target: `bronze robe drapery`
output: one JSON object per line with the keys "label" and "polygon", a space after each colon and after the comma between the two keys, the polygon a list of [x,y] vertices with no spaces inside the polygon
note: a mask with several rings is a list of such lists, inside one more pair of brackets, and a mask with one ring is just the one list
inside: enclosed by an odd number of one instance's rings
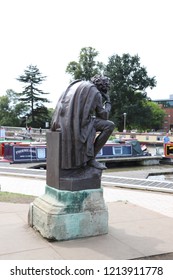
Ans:
{"label": "bronze robe drapery", "polygon": [[70,84],[66,91],[63,93],[58,102],[52,119],[51,130],[54,131],[60,129],[62,134],[61,143],[61,168],[64,169],[78,168],[94,157],[94,147],[93,145],[96,133],[94,125],[94,119],[93,112],[95,112],[96,117],[99,117],[103,119],[107,119],[109,110],[105,110],[102,105],[102,97],[100,93],[94,84],[88,81],[81,81],[77,80]]}

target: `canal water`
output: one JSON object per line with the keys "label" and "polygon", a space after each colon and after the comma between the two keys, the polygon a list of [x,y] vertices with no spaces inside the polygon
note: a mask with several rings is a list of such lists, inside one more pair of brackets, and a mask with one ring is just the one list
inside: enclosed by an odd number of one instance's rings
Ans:
{"label": "canal water", "polygon": [[[173,166],[165,164],[159,164],[161,165],[147,166],[138,166],[140,165],[132,166],[123,166],[118,165],[114,168],[109,168],[105,171],[103,172],[108,173],[114,173],[114,176],[120,176],[122,177],[125,175],[122,173],[126,172],[129,173],[129,178],[131,177],[133,172],[136,171],[140,171],[150,173],[157,173],[157,175],[150,175],[146,178],[150,180],[163,181],[169,181],[173,182]],[[117,172],[117,175],[116,174]]]}
{"label": "canal water", "polygon": [[[134,165],[133,161],[130,165],[126,166],[125,164],[119,165],[119,163],[117,164],[115,168],[111,168],[111,166],[110,165],[107,171],[117,173],[115,172],[128,171],[126,172],[133,171],[148,171],[149,173],[153,173],[153,169],[159,174],[155,175],[151,175],[146,178],[150,180],[165,181],[169,181],[173,182],[173,165],[172,168],[172,174],[171,171],[171,165],[169,164],[162,164],[151,166],[144,166]],[[146,144],[147,150],[152,156],[164,156],[164,150],[163,145],[152,144],[148,144],[147,146]],[[169,173],[167,172],[168,168],[170,170]]]}
{"label": "canal water", "polygon": [[[162,145],[158,146],[153,144],[154,145],[147,145],[147,149],[150,154],[151,152],[151,155],[156,155],[160,156],[159,155],[163,156],[164,154],[164,149]],[[164,180],[173,182],[173,173],[171,174],[167,174],[153,175],[149,176],[148,179],[153,180],[166,181]],[[164,171],[164,167],[159,165],[159,168],[160,172]],[[169,166],[165,166],[165,168],[168,167],[170,167],[170,164]]]}
{"label": "canal water", "polygon": [[158,145],[160,146],[153,144],[149,144],[151,145],[146,145],[147,149],[147,150],[151,155],[155,156],[156,155],[160,156],[164,155],[164,150],[162,145]]}

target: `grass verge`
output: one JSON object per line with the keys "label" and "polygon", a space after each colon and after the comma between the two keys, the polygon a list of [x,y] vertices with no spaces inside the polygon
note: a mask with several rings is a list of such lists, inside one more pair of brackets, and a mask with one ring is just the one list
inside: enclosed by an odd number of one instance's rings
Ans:
{"label": "grass verge", "polygon": [[21,194],[17,193],[5,192],[0,191],[0,202],[4,202],[17,203],[29,203],[33,202],[33,200],[37,197],[30,195]]}

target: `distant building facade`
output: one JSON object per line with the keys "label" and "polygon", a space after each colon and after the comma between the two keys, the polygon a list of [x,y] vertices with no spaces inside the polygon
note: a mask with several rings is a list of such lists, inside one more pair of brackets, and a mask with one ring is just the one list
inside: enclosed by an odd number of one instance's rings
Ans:
{"label": "distant building facade", "polygon": [[173,95],[170,95],[169,99],[165,99],[151,100],[156,103],[161,107],[159,108],[163,109],[165,112],[165,116],[164,120],[163,127],[162,129],[166,132],[172,131],[173,133]]}

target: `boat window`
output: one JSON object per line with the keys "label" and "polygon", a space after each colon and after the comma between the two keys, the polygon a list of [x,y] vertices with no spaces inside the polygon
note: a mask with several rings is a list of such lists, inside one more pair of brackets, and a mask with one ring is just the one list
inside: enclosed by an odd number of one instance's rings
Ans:
{"label": "boat window", "polygon": [[36,152],[37,152],[37,155],[38,159],[46,159],[46,149],[44,148],[38,148]]}
{"label": "boat window", "polygon": [[122,149],[122,154],[125,155],[132,155],[132,146],[123,146]]}
{"label": "boat window", "polygon": [[121,155],[122,153],[122,147],[113,147],[113,154],[116,155]]}
{"label": "boat window", "polygon": [[122,145],[124,146],[114,147],[113,148],[113,155],[132,155],[132,146],[130,145]]}

